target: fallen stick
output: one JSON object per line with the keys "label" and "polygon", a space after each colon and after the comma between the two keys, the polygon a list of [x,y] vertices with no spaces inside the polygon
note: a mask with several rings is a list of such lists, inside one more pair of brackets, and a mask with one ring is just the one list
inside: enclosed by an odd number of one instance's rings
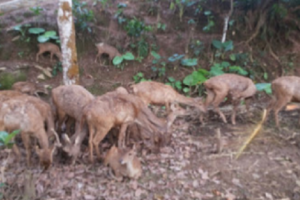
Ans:
{"label": "fallen stick", "polygon": [[248,146],[253,139],[258,133],[260,130],[261,129],[266,117],[266,109],[264,109],[262,117],[262,119],[257,126],[253,132],[250,136],[244,143],[243,145],[239,150],[236,156],[236,159],[240,158],[239,157],[247,146]]}

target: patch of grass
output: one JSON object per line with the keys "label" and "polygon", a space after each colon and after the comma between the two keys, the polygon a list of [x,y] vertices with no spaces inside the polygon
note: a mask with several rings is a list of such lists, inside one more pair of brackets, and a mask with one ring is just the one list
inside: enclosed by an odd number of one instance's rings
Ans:
{"label": "patch of grass", "polygon": [[101,86],[97,85],[93,85],[85,88],[94,95],[97,96],[99,96],[107,92],[106,89],[105,89]]}
{"label": "patch of grass", "polygon": [[26,79],[26,74],[23,72],[18,72],[17,74],[9,73],[5,72],[5,73],[0,74],[0,89],[2,90],[7,89],[11,89],[12,85],[16,82],[21,81],[25,81]]}

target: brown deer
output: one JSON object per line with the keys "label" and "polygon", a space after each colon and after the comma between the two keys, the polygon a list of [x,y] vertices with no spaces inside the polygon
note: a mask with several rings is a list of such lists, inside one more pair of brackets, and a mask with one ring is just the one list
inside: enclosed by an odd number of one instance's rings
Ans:
{"label": "brown deer", "polygon": [[[56,147],[61,145],[60,144],[58,136],[56,134],[57,143],[50,148],[47,135],[44,128],[44,124],[43,119],[39,111],[33,104],[26,102],[20,99],[12,99],[2,103],[0,107],[0,130],[4,130],[10,132],[17,129],[21,129],[21,134],[22,140],[26,150],[26,157],[28,167],[31,163],[30,159],[31,157],[30,138],[32,137],[37,138],[40,147],[36,147],[36,152],[39,156],[41,166],[42,166],[46,169],[51,165],[52,161],[53,153]],[[18,159],[20,158],[20,152],[15,144],[13,148],[16,154]]]}
{"label": "brown deer", "polygon": [[62,57],[61,52],[58,46],[52,43],[48,42],[44,43],[41,43],[37,45],[39,49],[38,53],[36,55],[36,62],[38,62],[39,58],[40,55],[46,52],[50,52],[50,60],[52,63],[53,55],[57,55],[55,56],[60,60],[58,61],[62,61]]}
{"label": "brown deer", "polygon": [[274,97],[270,102],[267,109],[267,111],[268,115],[270,111],[274,110],[274,116],[276,124],[276,125],[279,129],[280,126],[278,118],[278,112],[285,106],[290,102],[300,102],[300,77],[292,76],[283,76],[272,81],[271,88],[272,88],[273,96]]}
{"label": "brown deer", "polygon": [[47,132],[48,136],[51,136],[52,134],[56,134],[54,125],[53,116],[52,110],[50,105],[42,100],[36,97],[30,96],[17,91],[9,90],[2,90],[4,91],[0,91],[0,106],[1,104],[1,103],[6,101],[12,99],[22,100],[24,103],[26,102],[31,104],[35,106],[35,108],[39,111],[43,121],[46,123],[47,128]]}
{"label": "brown deer", "polygon": [[133,179],[137,179],[141,176],[142,172],[141,164],[139,159],[136,156],[135,148],[131,149],[119,149],[114,145],[113,145],[105,156],[104,163],[105,166],[109,165],[112,170],[114,171],[114,176],[111,172],[111,169],[109,172],[112,178],[113,178],[118,181],[121,181],[123,177],[128,177]]}
{"label": "brown deer", "polygon": [[79,127],[82,114],[82,110],[84,106],[94,99],[93,95],[83,87],[79,85],[63,85],[57,87],[53,89],[51,93],[53,105],[55,109],[58,130],[61,132],[61,128],[63,123],[67,120],[75,119],[75,134],[70,138],[64,134],[63,137],[65,144],[62,149],[67,152],[70,156],[77,155],[80,151],[80,146],[82,141],[87,133],[87,128],[86,126],[81,129],[83,133],[81,134],[78,129]]}
{"label": "brown deer", "polygon": [[103,139],[111,128],[115,126],[121,125],[118,142],[118,146],[119,148],[123,146],[124,138],[126,129],[129,124],[136,123],[146,128],[151,132],[158,132],[162,133],[167,131],[166,127],[156,118],[143,102],[138,102],[139,99],[131,95],[127,94],[119,94],[113,97],[107,96],[101,96],[96,98],[84,107],[81,122],[81,127],[87,122],[89,129],[89,144],[90,160],[93,164],[94,159],[93,156],[93,150],[95,147],[98,158],[100,159],[101,155],[99,149],[99,144]]}
{"label": "brown deer", "polygon": [[97,58],[103,54],[107,54],[109,57],[109,59],[112,63],[112,59],[113,60],[115,56],[121,56],[120,52],[114,47],[109,45],[105,43],[99,43],[94,45],[97,47],[98,52],[96,56],[95,63],[97,62]]}
{"label": "brown deer", "polygon": [[21,82],[17,82],[12,85],[12,89],[17,91],[31,95],[37,95],[35,96],[39,97],[38,93],[41,93],[48,94],[48,91],[44,88],[39,87],[39,86],[34,83],[25,81],[19,81]]}
{"label": "brown deer", "polygon": [[190,98],[180,94],[174,89],[170,86],[162,83],[151,81],[144,81],[146,82],[141,82],[130,86],[132,93],[141,98],[146,105],[150,104],[159,105],[165,105],[168,113],[170,112],[170,103],[176,102],[184,104],[198,108],[200,111],[205,112],[205,110],[201,101],[197,99]]}
{"label": "brown deer", "polygon": [[223,113],[219,108],[219,104],[223,101],[226,96],[228,96],[232,98],[233,107],[231,119],[232,124],[236,124],[235,118],[236,116],[236,111],[237,107],[241,100],[246,99],[253,96],[256,92],[256,88],[252,80],[246,77],[234,74],[225,74],[213,77],[203,83],[207,92],[207,97],[205,102],[205,106],[208,107],[211,103],[215,110],[220,116],[224,123],[228,123]]}

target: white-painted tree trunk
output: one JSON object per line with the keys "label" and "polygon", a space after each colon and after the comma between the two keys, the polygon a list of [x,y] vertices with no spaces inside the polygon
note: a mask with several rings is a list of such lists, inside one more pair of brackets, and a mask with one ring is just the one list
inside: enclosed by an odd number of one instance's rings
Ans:
{"label": "white-painted tree trunk", "polygon": [[62,55],[63,75],[63,81],[65,85],[78,84],[79,82],[79,71],[77,59],[76,43],[75,38],[75,31],[73,22],[72,9],[72,0],[59,0],[59,5],[57,17],[57,21],[59,29],[60,40],[61,44]]}
{"label": "white-painted tree trunk", "polygon": [[227,33],[229,20],[231,15],[232,15],[233,9],[233,0],[230,0],[230,10],[228,14],[224,17],[224,25],[222,37],[221,41],[223,44],[226,40],[226,37]]}

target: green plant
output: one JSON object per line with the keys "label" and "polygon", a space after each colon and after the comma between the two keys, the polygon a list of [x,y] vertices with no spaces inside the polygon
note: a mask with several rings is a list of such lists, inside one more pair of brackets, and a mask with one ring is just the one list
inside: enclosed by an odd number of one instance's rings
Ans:
{"label": "green plant", "polygon": [[181,60],[181,64],[184,66],[192,67],[197,65],[198,63],[198,62],[197,58],[191,58],[187,59],[183,59]]}
{"label": "green plant", "polygon": [[181,81],[177,80],[176,79],[172,77],[168,77],[168,83],[167,81],[166,85],[170,85],[171,86],[175,89],[180,90],[178,91],[182,90],[182,85]]}
{"label": "green plant", "polygon": [[258,83],[256,84],[255,84],[257,91],[263,91],[267,93],[268,94],[272,94],[272,92],[271,83]]}
{"label": "green plant", "polygon": [[194,56],[199,56],[199,54],[203,51],[204,47],[204,46],[203,42],[202,42],[198,40],[194,41],[192,41],[191,45],[190,43],[190,47],[193,51]]}
{"label": "green plant", "polygon": [[93,21],[94,19],[94,15],[93,11],[86,8],[87,3],[86,2],[82,2],[78,0],[73,0],[73,4],[72,11],[73,9],[73,14],[76,18],[75,22],[75,26],[80,28],[83,31],[87,30],[90,34],[92,31],[92,30],[88,23]]}
{"label": "green plant", "polygon": [[135,57],[134,56],[131,52],[126,52],[126,53],[120,56],[115,56],[115,58],[113,60],[113,64],[119,68],[123,69],[123,65],[120,64],[124,61],[122,60],[134,60]]}
{"label": "green plant", "polygon": [[166,24],[162,23],[159,22],[156,27],[158,31],[159,30],[165,31],[167,26]]}
{"label": "green plant", "polygon": [[[13,132],[9,133],[5,131],[0,131],[0,147],[3,148],[7,148],[11,149],[14,143],[13,141],[12,141],[15,136],[20,133],[20,130],[14,130]],[[7,165],[7,160],[3,161],[2,160],[2,164],[5,166],[1,166],[5,168],[6,163]],[[5,187],[5,183],[0,183],[0,188]],[[3,197],[3,195],[1,192],[0,194],[0,199],[4,198]]]}
{"label": "green plant", "polygon": [[25,24],[21,25],[18,25],[13,27],[13,30],[18,31],[21,35],[21,40],[26,41],[24,42],[29,42],[30,40],[30,38],[28,37],[26,37],[26,33],[27,29],[32,25],[29,24]]}
{"label": "green plant", "polygon": [[35,14],[36,16],[41,14],[41,10],[42,12],[43,10],[44,9],[38,6],[36,7],[32,7],[29,9],[33,12],[34,16]]}
{"label": "green plant", "polygon": [[14,143],[13,144],[12,140],[16,135],[20,133],[20,130],[14,130],[13,132],[9,133],[8,133],[5,131],[0,131],[0,147],[12,148],[10,147],[12,147]]}
{"label": "green plant", "polygon": [[58,62],[53,66],[52,71],[52,75],[55,76],[57,75],[58,71],[61,72],[62,72],[63,68],[62,67],[62,63],[60,62]]}
{"label": "green plant", "polygon": [[114,16],[114,18],[117,18],[118,20],[118,22],[120,25],[124,23],[125,21],[126,23],[126,19],[123,15],[123,11],[125,7],[126,9],[127,5],[126,3],[118,3],[117,9],[118,8]]}
{"label": "green plant", "polygon": [[147,81],[147,79],[145,78],[143,73],[142,72],[138,72],[137,74],[133,76],[133,79],[135,83],[144,82],[142,81]]}
{"label": "green plant", "polygon": [[144,22],[141,21],[134,17],[133,19],[127,21],[127,23],[124,28],[127,32],[128,36],[133,37],[140,37],[143,32],[148,32],[153,30],[153,27],[149,25],[145,25]]}
{"label": "green plant", "polygon": [[156,52],[155,51],[151,51],[151,55],[155,58],[152,61],[153,66],[151,66],[151,68],[153,72],[157,72],[159,77],[164,76],[165,76],[166,72],[166,62],[162,61],[162,57]]}
{"label": "green plant", "polygon": [[16,82],[21,81],[25,81],[26,79],[26,75],[24,73],[20,72],[16,74],[8,73],[7,72],[5,73],[0,74],[0,88],[1,90],[6,89],[11,89],[12,85]]}
{"label": "green plant", "polygon": [[203,31],[208,32],[214,27],[215,23],[213,20],[214,18],[211,12],[211,11],[208,10],[204,12],[204,15],[208,16],[207,17],[207,25],[203,27]]}

